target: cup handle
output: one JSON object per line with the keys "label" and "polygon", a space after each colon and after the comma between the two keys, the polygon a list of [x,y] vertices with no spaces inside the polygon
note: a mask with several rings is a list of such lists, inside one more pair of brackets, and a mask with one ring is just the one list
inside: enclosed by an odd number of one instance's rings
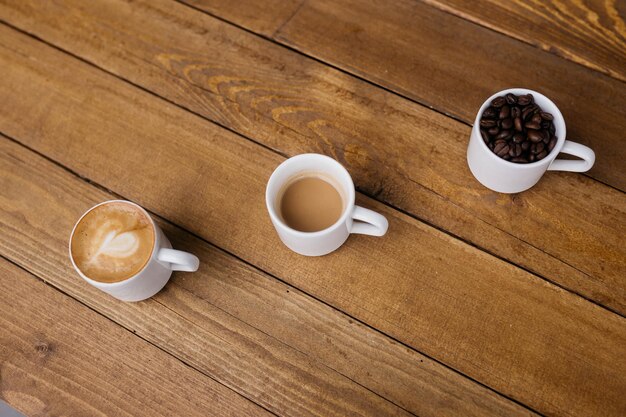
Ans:
{"label": "cup handle", "polygon": [[593,150],[586,146],[572,141],[565,140],[564,144],[560,152],[579,157],[583,160],[569,160],[555,159],[548,168],[548,170],[557,171],[586,172],[593,167],[595,160],[595,154]]}
{"label": "cup handle", "polygon": [[194,255],[183,251],[166,248],[161,248],[157,255],[157,260],[170,263],[171,270],[177,271],[196,272],[199,266],[199,259]]}
{"label": "cup handle", "polygon": [[355,206],[351,217],[359,222],[353,222],[350,232],[351,233],[361,234],[375,236],[383,236],[387,232],[388,226],[388,222],[386,218],[380,214],[376,212],[359,206]]}

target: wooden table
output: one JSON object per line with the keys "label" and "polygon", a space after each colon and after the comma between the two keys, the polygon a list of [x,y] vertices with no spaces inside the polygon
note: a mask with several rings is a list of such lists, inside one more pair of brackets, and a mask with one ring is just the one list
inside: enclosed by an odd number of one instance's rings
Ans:
{"label": "wooden table", "polygon": [[[193,416],[258,415],[301,416],[530,416],[626,416],[626,137],[626,7],[624,1],[500,2],[493,0],[243,0],[234,2],[214,0],[0,0],[0,398],[27,415]],[[597,164],[588,174],[548,173],[534,189],[515,195],[496,194],[481,186],[470,174],[465,158],[470,126],[481,102],[497,90],[520,85],[543,92],[561,107],[568,125],[568,137],[595,149]],[[66,252],[69,233],[79,215],[95,203],[113,198],[131,199],[150,210],[176,247],[196,253],[202,262],[197,274],[176,273],[162,292],[143,303],[121,303],[84,283],[72,269]],[[264,187],[271,172],[284,158],[306,152],[326,153],[348,167],[358,188],[357,203],[383,213],[391,223],[384,239],[353,235],[339,251],[319,259],[294,255],[280,243],[264,207]]]}

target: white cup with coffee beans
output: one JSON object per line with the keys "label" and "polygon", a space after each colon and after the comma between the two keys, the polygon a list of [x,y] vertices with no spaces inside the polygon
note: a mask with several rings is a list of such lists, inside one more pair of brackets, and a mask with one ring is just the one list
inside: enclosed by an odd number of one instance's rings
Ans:
{"label": "white cup with coffee beans", "polygon": [[[487,188],[503,193],[515,193],[527,190],[536,184],[547,170],[560,171],[585,172],[592,168],[596,157],[593,150],[581,144],[566,140],[566,126],[563,116],[555,104],[545,96],[535,91],[519,88],[513,88],[498,92],[484,102],[477,114],[471,134],[467,154],[467,159],[470,170],[477,180]],[[555,159],[560,152],[580,157],[580,160],[571,160]]]}

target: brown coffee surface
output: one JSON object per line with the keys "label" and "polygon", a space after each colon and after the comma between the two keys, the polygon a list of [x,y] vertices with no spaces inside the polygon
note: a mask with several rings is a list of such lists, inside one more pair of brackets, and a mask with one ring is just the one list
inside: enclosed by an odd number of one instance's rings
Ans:
{"label": "brown coffee surface", "polygon": [[71,254],[76,265],[84,275],[93,280],[110,283],[122,281],[131,277],[140,271],[147,263],[151,256],[155,240],[154,230],[151,221],[143,211],[132,204],[120,202],[111,202],[99,206],[93,209],[84,216],[76,227],[71,243]]}
{"label": "brown coffee surface", "polygon": [[334,224],[340,217],[343,211],[343,204],[341,196],[335,187],[328,182],[318,177],[311,176],[298,179],[287,186],[280,200],[280,212],[284,222],[293,229],[304,232],[314,232],[323,230]]}

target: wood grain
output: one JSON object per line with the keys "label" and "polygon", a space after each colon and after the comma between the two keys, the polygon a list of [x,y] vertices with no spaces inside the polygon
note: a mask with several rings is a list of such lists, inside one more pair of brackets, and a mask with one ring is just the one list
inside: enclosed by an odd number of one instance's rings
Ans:
{"label": "wood grain", "polygon": [[198,7],[207,12],[268,37],[271,37],[281,26],[285,22],[296,12],[303,2],[303,0],[240,0],[236,1],[212,0],[189,0],[185,2],[191,6]]}
{"label": "wood grain", "polygon": [[[541,92],[552,99],[561,110],[567,123],[568,139],[588,145],[596,152],[597,162],[588,175],[626,191],[626,175],[622,168],[626,155],[626,148],[623,144],[624,110],[626,106],[626,90],[624,83],[467,21],[413,0],[395,0],[384,2],[372,0],[320,0],[305,3],[294,16],[276,35],[276,39],[288,45],[402,94],[412,99],[469,123],[473,123],[477,110],[485,99],[500,90],[512,87],[525,87]],[[474,7],[472,2],[466,7]]]}
{"label": "wood grain", "polygon": [[[0,115],[0,130],[77,172],[135,201],[277,277],[467,375],[544,414],[557,415],[619,416],[624,413],[626,320],[420,222],[359,194],[357,203],[385,214],[391,223],[388,235],[383,239],[354,235],[340,250],[322,258],[308,258],[295,255],[280,244],[264,208],[264,185],[272,170],[283,158],[272,152],[102,72],[4,27],[0,37],[13,49],[1,48],[0,60],[5,71],[0,98],[12,106]],[[19,85],[19,92],[7,87]]]}
{"label": "wood grain", "polygon": [[[626,82],[626,4],[621,0],[565,0],[561,1],[537,0],[530,2],[519,0],[503,2],[494,0],[483,0],[468,2],[461,0],[421,0],[426,3],[445,11],[520,40],[595,70],[599,71]],[[225,18],[231,20],[232,14]],[[248,27],[246,22],[242,23]]]}
{"label": "wood grain", "polygon": [[485,189],[474,180],[466,166],[465,153],[470,130],[467,126],[277,46],[181,5],[159,2],[111,5],[101,2],[46,2],[45,7],[25,2],[0,2],[0,14],[12,23],[191,110],[287,155],[309,152],[324,153],[337,159],[350,170],[359,189],[484,249],[622,314],[626,314],[626,292],[623,281],[626,271],[626,248],[622,243],[622,229],[626,227],[625,195],[577,174],[548,173],[537,187],[520,195],[500,195]]}
{"label": "wood grain", "polygon": [[197,416],[270,416],[271,414],[222,385],[194,370],[162,351],[46,284],[0,257],[0,397],[27,416],[105,416],[170,416],[174,415]]}
{"label": "wood grain", "polygon": [[[389,414],[365,388],[418,415],[453,415],[476,416],[492,415],[525,416],[534,414],[428,358],[403,346],[295,289],[167,223],[159,222],[175,247],[192,252],[201,258],[201,269],[195,274],[175,274],[167,287],[152,300],[140,305],[118,303],[81,282],[68,264],[64,238],[81,212],[98,202],[116,197],[87,183],[18,145],[4,140],[0,145],[0,169],[4,179],[2,186],[13,210],[0,211],[0,250],[47,281],[218,380],[263,402],[266,407],[286,415],[337,414],[358,414],[349,403],[362,403],[368,407],[366,414],[374,415]],[[46,246],[46,262],[36,248]],[[306,404],[307,409],[290,403],[295,400]],[[46,215],[38,212],[45,207]],[[279,401],[290,405],[280,406]]]}

